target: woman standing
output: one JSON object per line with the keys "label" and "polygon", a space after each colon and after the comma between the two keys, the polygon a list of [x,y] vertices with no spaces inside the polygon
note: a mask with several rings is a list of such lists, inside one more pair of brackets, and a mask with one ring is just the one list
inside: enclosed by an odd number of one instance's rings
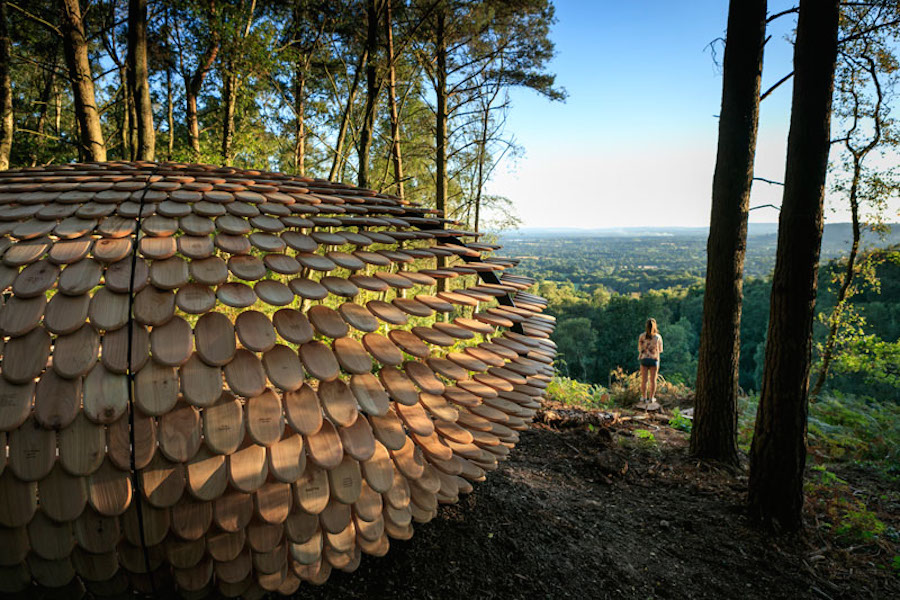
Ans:
{"label": "woman standing", "polygon": [[638,345],[641,379],[641,403],[652,403],[656,402],[655,396],[660,359],[660,355],[663,351],[663,341],[661,336],[658,332],[656,320],[650,317],[646,323],[645,331],[638,337]]}

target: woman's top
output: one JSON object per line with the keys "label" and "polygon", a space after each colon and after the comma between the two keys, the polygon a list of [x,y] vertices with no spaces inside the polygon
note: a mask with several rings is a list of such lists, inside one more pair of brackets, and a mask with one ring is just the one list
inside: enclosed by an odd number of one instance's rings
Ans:
{"label": "woman's top", "polygon": [[639,359],[649,358],[654,359],[659,359],[660,355],[663,351],[663,342],[662,338],[658,333],[650,337],[647,337],[646,333],[642,333],[638,339],[638,343]]}

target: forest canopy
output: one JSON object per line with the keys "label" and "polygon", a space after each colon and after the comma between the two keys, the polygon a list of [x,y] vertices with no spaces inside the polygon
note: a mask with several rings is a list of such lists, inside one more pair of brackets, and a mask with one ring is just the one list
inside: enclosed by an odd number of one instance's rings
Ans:
{"label": "forest canopy", "polygon": [[1,52],[9,57],[0,73],[0,87],[8,94],[2,103],[5,143],[0,144],[0,168],[30,167],[77,160],[176,160],[272,170],[354,183],[440,208],[475,227],[483,223],[482,209],[502,221],[510,219],[508,199],[483,194],[484,185],[499,162],[518,151],[505,126],[511,87],[525,87],[554,101],[566,98],[546,66],[555,50],[548,36],[555,12],[550,0],[275,0],[267,2],[252,0],[20,0],[2,2]]}

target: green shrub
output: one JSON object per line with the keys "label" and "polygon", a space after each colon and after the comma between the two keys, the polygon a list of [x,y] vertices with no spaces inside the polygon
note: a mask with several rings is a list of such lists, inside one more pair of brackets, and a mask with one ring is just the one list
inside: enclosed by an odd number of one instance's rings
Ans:
{"label": "green shrub", "polygon": [[686,432],[691,432],[692,428],[692,420],[683,415],[677,406],[673,411],[673,417],[668,422],[669,426]]}
{"label": "green shrub", "polygon": [[549,400],[584,409],[603,409],[610,407],[610,397],[604,387],[598,385],[583,383],[571,378],[562,376],[557,374],[552,378],[545,391],[546,398]]}

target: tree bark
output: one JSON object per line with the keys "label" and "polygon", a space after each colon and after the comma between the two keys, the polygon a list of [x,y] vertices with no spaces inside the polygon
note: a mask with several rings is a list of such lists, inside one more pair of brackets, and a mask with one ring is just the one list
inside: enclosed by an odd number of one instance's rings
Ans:
{"label": "tree bark", "polygon": [[305,118],[305,93],[306,71],[305,66],[298,60],[295,66],[294,86],[295,123],[296,130],[295,147],[295,169],[298,175],[305,176],[305,153],[306,141]]}
{"label": "tree bark", "polygon": [[803,477],[806,459],[806,436],[811,340],[817,285],[817,273],[823,223],[823,201],[830,140],[830,121],[837,47],[839,0],[801,0],[794,57],[794,82],[784,190],[779,225],[778,242],[770,305],[770,312],[761,395],[750,456],[749,509],[751,517],[767,526],[792,531],[802,527]]}
{"label": "tree bark", "polygon": [[385,19],[388,71],[388,96],[390,117],[391,139],[391,160],[393,168],[397,196],[402,200],[404,196],[404,189],[401,146],[400,141],[400,121],[399,110],[396,95],[396,79],[395,58],[393,44],[393,35],[391,5],[391,0],[386,0],[386,15]]}
{"label": "tree bark", "polygon": [[186,102],[186,118],[189,144],[195,159],[199,159],[201,154],[200,141],[200,133],[197,100],[202,89],[202,85],[214,62],[219,52],[219,46],[218,41],[214,41],[201,60],[196,70],[192,73],[183,73]]}
{"label": "tree bark", "polygon": [[[58,38],[50,52],[48,63],[54,67],[47,72],[43,89],[41,93],[38,117],[35,128],[38,134],[35,151],[31,155],[31,161],[30,166],[36,167],[42,155],[46,138],[42,135],[45,131],[51,100],[55,90],[56,74],[55,68],[58,60]],[[4,58],[0,57],[0,63],[4,62]]]}
{"label": "tree bark", "polygon": [[720,115],[717,162],[713,182],[711,218],[707,249],[707,271],[697,373],[694,423],[691,438],[691,454],[736,466],[739,460],[736,440],[743,274],[746,246],[749,201],[752,183],[759,111],[759,100],[766,20],[766,0],[730,0],[723,74],[722,110]]}
{"label": "tree bark", "polygon": [[447,52],[445,36],[445,15],[440,11],[437,16],[436,41],[436,111],[436,207],[441,213],[446,209],[447,189],[447,122],[448,118],[447,107]]}
{"label": "tree bark", "polygon": [[482,116],[482,124],[481,136],[478,145],[477,184],[474,211],[474,225],[473,230],[478,232],[480,223],[480,211],[482,200],[484,181],[484,168],[486,157],[486,146],[490,116],[490,102],[484,108],[484,112]]}
{"label": "tree bark", "polygon": [[0,170],[8,170],[13,138],[14,126],[14,120],[11,83],[9,68],[10,62],[10,41],[7,26],[7,9],[5,1],[0,0]]}
{"label": "tree bark", "polygon": [[[437,23],[436,32],[436,71],[435,76],[436,90],[436,141],[435,154],[436,174],[436,194],[435,201],[437,210],[445,217],[447,194],[447,123],[448,119],[447,104],[447,48],[445,36],[445,15],[439,11],[436,18]],[[440,277],[437,281],[437,291],[446,291],[447,280]],[[445,257],[437,257],[436,266],[440,269],[446,265]]]}
{"label": "tree bark", "polygon": [[155,157],[155,133],[149,83],[147,60],[147,0],[129,0],[127,61],[128,67],[128,84],[135,107],[135,125],[137,136],[135,155],[136,160],[153,161]]}
{"label": "tree bark", "polygon": [[235,105],[237,97],[237,76],[232,65],[230,63],[226,65],[226,73],[223,74],[224,85],[222,94],[223,110],[223,132],[221,154],[223,165],[230,165],[233,161],[232,149],[234,133],[234,125]]}
{"label": "tree bark", "polygon": [[344,160],[343,153],[343,149],[349,124],[354,101],[362,71],[368,59],[368,53],[365,49],[360,56],[348,94],[347,102],[342,116],[335,148],[335,156],[328,176],[329,181],[334,181],[342,170]]}
{"label": "tree bark", "polygon": [[167,126],[168,130],[167,149],[167,160],[171,161],[173,156],[174,148],[174,106],[171,68],[167,68],[166,71]]}
{"label": "tree bark", "polygon": [[99,112],[97,107],[92,75],[79,0],[62,0],[62,14],[61,25],[65,55],[73,92],[73,97],[76,119],[78,123],[81,154],[86,161],[95,162],[106,162],[106,147],[103,136]]}
{"label": "tree bark", "polygon": [[360,132],[358,151],[358,186],[364,188],[369,187],[369,165],[377,104],[377,100],[381,87],[378,79],[376,55],[378,50],[378,28],[381,9],[379,0],[368,0],[366,12],[367,16],[367,26],[366,49],[369,59],[366,66],[366,77],[367,81],[366,98],[363,123]]}
{"label": "tree bark", "polygon": [[120,63],[119,70],[122,94],[122,113],[121,124],[122,158],[125,160],[134,160],[134,150],[133,135],[134,131],[133,118],[133,102],[131,98],[131,91],[128,85],[127,67]]}

